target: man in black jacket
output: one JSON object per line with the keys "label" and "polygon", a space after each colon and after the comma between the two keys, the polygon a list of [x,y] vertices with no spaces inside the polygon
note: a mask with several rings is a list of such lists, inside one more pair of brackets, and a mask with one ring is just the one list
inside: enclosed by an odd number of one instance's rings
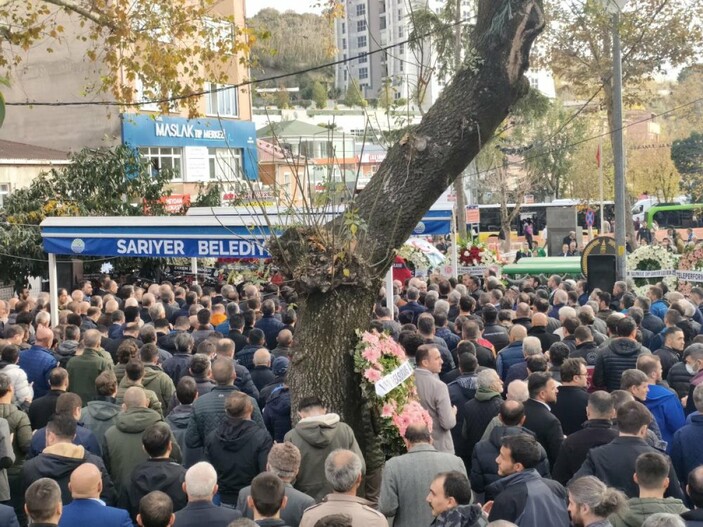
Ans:
{"label": "man in black jacket", "polygon": [[177,511],[185,507],[187,503],[187,498],[183,490],[186,470],[180,464],[169,461],[172,449],[172,432],[166,423],[160,422],[147,427],[142,436],[142,444],[144,449],[149,456],[148,460],[136,466],[131,476],[131,483],[121,501],[122,505],[126,506],[133,520],[136,520],[140,499],[153,490],[161,491],[168,495],[173,504],[173,510]]}
{"label": "man in black jacket", "polygon": [[683,352],[685,345],[684,331],[675,325],[666,329],[663,334],[664,345],[652,353],[660,358],[662,366],[662,377],[667,379],[670,369],[681,360],[681,353]]}
{"label": "man in black jacket", "polygon": [[527,335],[535,337],[540,340],[542,351],[544,352],[548,351],[551,345],[559,340],[558,336],[552,333],[548,332],[547,328],[548,322],[548,318],[546,314],[542,313],[535,313],[532,318],[532,327],[527,331]]}
{"label": "man in black jacket", "polygon": [[[630,498],[639,497],[639,489],[633,478],[637,458],[641,453],[651,452],[662,453],[656,449],[647,445],[644,439],[653,417],[644,405],[636,401],[624,403],[617,411],[617,422],[619,430],[619,436],[607,444],[590,450],[582,466],[574,475],[573,479],[589,475],[594,475],[608,486],[620,489]],[[683,493],[677,475],[670,463],[669,478],[669,486],[665,496],[683,499]]]}
{"label": "man in black jacket", "polygon": [[241,513],[237,510],[224,507],[219,507],[212,502],[213,498],[217,493],[217,474],[214,468],[207,462],[199,462],[187,470],[185,478],[184,489],[188,497],[188,505],[180,511],[176,512],[174,527],[190,527],[194,525],[200,525],[210,527],[227,527],[229,523],[241,517]]}
{"label": "man in black jacket", "polygon": [[596,387],[605,388],[609,392],[619,389],[622,373],[629,369],[635,369],[638,357],[643,353],[641,344],[636,340],[637,328],[636,323],[630,318],[621,318],[616,325],[617,338],[612,339],[598,356],[596,362],[593,379],[593,383]]}
{"label": "man in black jacket", "polygon": [[225,417],[218,427],[208,435],[205,441],[205,456],[215,468],[218,474],[219,491],[223,503],[235,508],[240,490],[250,484],[255,476],[266,470],[267,458],[273,442],[268,432],[252,421],[253,406],[250,398],[241,392],[232,392],[225,401]]}
{"label": "man in black jacket", "polygon": [[[471,488],[477,493],[484,493],[489,486],[500,478],[498,474],[498,465],[495,459],[499,456],[502,443],[504,437],[524,434],[534,437],[534,433],[522,426],[525,419],[524,408],[523,404],[517,401],[508,400],[503,402],[500,409],[499,418],[503,426],[497,426],[493,428],[488,439],[479,441],[474,448],[471,461],[470,472]],[[540,460],[536,468],[540,475],[545,477],[549,477],[549,465],[546,453],[541,445],[538,445],[540,452]],[[485,498],[486,502],[496,497],[487,492]]]}
{"label": "man in black jacket", "polygon": [[49,383],[50,389],[45,396],[34,399],[30,405],[28,412],[28,416],[33,430],[36,430],[45,427],[55,412],[57,400],[60,395],[67,392],[69,382],[68,373],[64,368],[57,367],[52,370],[49,375]]}
{"label": "man in black jacket", "polygon": [[496,353],[497,353],[510,343],[507,329],[500,325],[497,320],[498,316],[498,310],[492,305],[488,304],[482,307],[482,315],[484,322],[484,326],[483,337],[494,345]]}
{"label": "man in black jacket", "polygon": [[567,436],[581,429],[583,424],[587,419],[586,409],[589,397],[586,388],[588,384],[588,373],[586,362],[580,358],[571,358],[564,361],[560,369],[562,385],[559,387],[557,400],[552,405],[552,412],[560,421],[563,432]]}
{"label": "man in black jacket", "polygon": [[529,399],[524,403],[526,419],[523,426],[534,433],[538,442],[543,446],[547,453],[551,467],[555,463],[564,437],[560,421],[551,411],[550,405],[555,403],[557,399],[557,383],[548,372],[534,372],[528,378],[528,385]]}
{"label": "man in black jacket", "polygon": [[[459,366],[460,376],[447,385],[451,404],[458,409],[463,409],[465,404],[474,397],[478,388],[478,382],[476,371],[478,364],[476,357],[470,353],[462,353],[459,357]],[[455,454],[463,459],[468,470],[470,463],[471,451],[466,449],[462,437],[462,432],[464,417],[463,411],[458,411],[456,417],[456,425],[451,431],[453,440],[455,447]]]}
{"label": "man in black jacket", "polygon": [[703,466],[699,466],[690,472],[688,476],[687,483],[686,492],[693,507],[692,510],[682,513],[681,516],[685,521],[687,527],[703,527]]}
{"label": "man in black jacket", "polygon": [[594,340],[593,334],[589,327],[583,325],[576,328],[574,332],[574,336],[576,347],[570,354],[570,358],[581,358],[585,360],[586,364],[592,368],[594,367],[596,363],[598,347]]}
{"label": "man in black jacket", "polygon": [[564,440],[555,464],[552,468],[552,478],[564,485],[566,485],[580,468],[585,460],[588,453],[592,448],[609,443],[618,436],[618,432],[613,426],[612,420],[615,416],[614,402],[612,396],[604,391],[596,391],[589,395],[586,411],[588,420],[579,431],[573,433]]}
{"label": "man in black jacket", "polygon": [[642,327],[647,329],[656,335],[662,331],[665,327],[662,319],[650,312],[651,302],[649,298],[641,296],[635,300],[634,306],[643,310],[643,318],[641,323]]}
{"label": "man in black jacket", "polygon": [[479,366],[487,368],[495,369],[496,365],[496,357],[492,351],[478,343],[477,339],[481,337],[481,330],[478,322],[471,320],[466,320],[462,326],[462,340],[466,340],[473,344],[476,351],[475,353]]}

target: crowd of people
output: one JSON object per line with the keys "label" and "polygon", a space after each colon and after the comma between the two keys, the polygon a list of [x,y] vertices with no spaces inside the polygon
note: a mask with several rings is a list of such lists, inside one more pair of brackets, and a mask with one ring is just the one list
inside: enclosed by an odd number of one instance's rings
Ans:
{"label": "crowd of people", "polygon": [[106,276],[95,290],[88,280],[72,291],[59,291],[59,325],[50,324],[48,294],[32,298],[26,290],[0,307],[0,525],[81,526],[99,522],[105,527],[269,526],[274,527],[482,527],[489,526],[670,527],[703,525],[703,289],[694,288],[688,298],[659,284],[637,297],[624,282],[616,282],[612,291],[588,291],[586,281],[530,278],[508,287],[497,276],[463,276],[460,281],[435,276],[394,283],[394,313],[386,307],[383,291],[369,318],[371,331],[390,333],[415,367],[414,381],[419,401],[433,421],[409,423],[403,437],[408,452],[388,459],[383,467],[367,464],[352,428],[319,397],[300,398],[293,414],[286,377],[293,355],[306,352],[295,344],[297,294],[291,288],[272,284],[211,287],[165,283],[142,287],[118,284]]}

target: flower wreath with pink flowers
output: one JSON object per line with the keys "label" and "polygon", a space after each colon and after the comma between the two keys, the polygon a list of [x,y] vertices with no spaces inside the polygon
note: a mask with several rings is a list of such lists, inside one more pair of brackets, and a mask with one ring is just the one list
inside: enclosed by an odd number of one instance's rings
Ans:
{"label": "flower wreath with pink flowers", "polygon": [[703,286],[703,243],[700,242],[693,246],[687,246],[678,261],[678,290],[688,296],[693,287],[699,287]]}
{"label": "flower wreath with pink flowers", "polygon": [[403,438],[409,424],[425,422],[432,430],[432,420],[428,412],[420,405],[414,382],[414,376],[411,375],[382,397],[377,394],[376,384],[385,377],[398,369],[408,360],[402,347],[386,333],[359,332],[360,340],[354,355],[355,371],[361,375],[361,386],[364,398],[372,413],[380,424],[379,438],[383,452],[387,458],[405,453],[406,449]]}

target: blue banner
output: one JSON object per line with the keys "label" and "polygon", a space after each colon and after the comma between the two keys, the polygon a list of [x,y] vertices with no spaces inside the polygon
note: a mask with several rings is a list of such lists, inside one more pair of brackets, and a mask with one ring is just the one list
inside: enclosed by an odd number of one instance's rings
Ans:
{"label": "blue banner", "polygon": [[264,245],[265,239],[236,239],[160,238],[60,238],[53,237],[43,239],[44,251],[48,253],[71,255],[94,256],[155,257],[243,258],[269,258],[270,256]]}

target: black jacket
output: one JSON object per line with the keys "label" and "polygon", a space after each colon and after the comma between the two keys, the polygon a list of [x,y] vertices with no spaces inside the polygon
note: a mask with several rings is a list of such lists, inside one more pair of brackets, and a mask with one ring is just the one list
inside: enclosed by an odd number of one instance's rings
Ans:
{"label": "black jacket", "polygon": [[587,419],[586,410],[589,395],[584,388],[569,386],[561,386],[558,391],[557,402],[551,405],[552,412],[560,421],[564,435],[569,435],[577,431],[581,430],[583,424]]}
{"label": "black jacket", "polygon": [[190,527],[197,525],[212,527],[226,527],[233,521],[242,517],[241,513],[236,510],[224,507],[219,507],[215,505],[210,501],[203,500],[189,503],[185,508],[175,513],[175,518],[174,527]]}
{"label": "black jacket", "polygon": [[[475,446],[472,455],[470,475],[471,487],[474,492],[481,493],[486,492],[488,487],[500,478],[496,461],[500,451],[502,440],[505,437],[519,435],[528,435],[534,437],[532,432],[520,426],[497,426],[492,430],[488,439],[479,441]],[[549,477],[549,464],[545,450],[540,444],[541,456],[540,461],[536,469],[541,476]],[[486,502],[496,498],[487,492],[485,496]]]}
{"label": "black jacket", "polygon": [[[448,390],[451,404],[458,409],[462,409],[466,403],[474,397],[478,388],[477,376],[474,372],[469,374],[464,374],[448,384]],[[451,431],[455,449],[455,454],[463,459],[468,467],[471,455],[471,451],[466,449],[462,436],[462,432],[464,416],[464,412],[458,411],[456,417],[456,425]]]}
{"label": "black jacket", "polygon": [[54,414],[58,397],[65,392],[60,390],[55,390],[51,389],[47,394],[32,401],[28,410],[28,415],[31,424],[32,430],[36,430],[45,427]]}
{"label": "black jacket", "polygon": [[71,475],[76,468],[86,462],[96,465],[101,472],[103,487],[101,498],[108,504],[115,504],[115,492],[113,483],[102,459],[98,456],[89,453],[79,446],[67,444],[58,444],[51,447],[51,451],[65,451],[65,455],[43,452],[38,456],[26,461],[22,468],[22,497],[28,487],[38,479],[45,477],[52,479],[57,482],[61,490],[63,505],[72,502],[72,496],[68,486]]}
{"label": "black jacket", "polygon": [[268,432],[252,421],[227,417],[220,424],[205,440],[205,454],[207,459],[215,468],[218,474],[219,491],[223,503],[236,505],[238,496],[240,490],[250,484],[254,477],[266,469],[267,458],[273,442]]}
{"label": "black jacket", "polygon": [[666,346],[662,346],[661,348],[653,352],[653,354],[659,357],[661,362],[663,371],[662,376],[663,379],[666,379],[668,375],[670,370],[674,365],[680,361],[680,355],[674,350]]}
{"label": "black jacket", "polygon": [[703,527],[703,509],[695,509],[688,511],[681,514],[681,518],[685,520],[686,527]]}
{"label": "black jacket", "polygon": [[261,394],[261,390],[268,384],[273,381],[275,377],[270,367],[264,366],[254,366],[250,371],[251,377],[254,384]]}
{"label": "black jacket", "polygon": [[284,436],[292,429],[291,412],[291,397],[289,387],[280,384],[280,388],[272,391],[263,410],[263,417],[265,426],[275,441],[279,443],[284,442]]}
{"label": "black jacket", "polygon": [[570,352],[569,358],[583,358],[586,362],[588,366],[595,366],[596,363],[598,346],[594,341],[588,341],[576,346],[575,350]]}
{"label": "black jacket", "polygon": [[552,333],[547,332],[546,327],[542,326],[537,326],[535,327],[531,327],[527,332],[527,336],[533,336],[539,339],[541,344],[542,350],[545,353],[553,343],[559,341],[559,337]]}
{"label": "black jacket", "polygon": [[622,375],[625,370],[630,369],[635,369],[637,360],[642,353],[642,346],[637,342],[625,337],[613,339],[608,346],[604,348],[597,358],[593,378],[593,383],[595,387],[604,387],[610,392],[619,389]]}
{"label": "black jacket", "polygon": [[653,314],[649,311],[645,311],[641,325],[641,326],[647,329],[656,335],[662,331],[665,327],[664,321],[657,316]]}
{"label": "black jacket", "polygon": [[275,389],[280,386],[286,382],[286,377],[284,373],[284,375],[276,377],[270,382],[260,390],[259,403],[260,408],[262,412],[268,400]]}
{"label": "black jacket", "polygon": [[483,333],[483,337],[494,345],[496,353],[509,344],[509,337],[506,328],[497,323],[495,324],[486,324]]}
{"label": "black jacket", "polygon": [[476,356],[479,366],[494,369],[496,368],[496,358],[494,354],[490,349],[483,346],[474,340],[475,341],[470,341],[473,343],[476,350]]}
{"label": "black jacket", "polygon": [[694,376],[687,371],[685,362],[678,362],[671,367],[667,376],[666,379],[671,388],[675,390],[679,398],[685,397],[689,392],[690,380]]}
{"label": "black jacket", "polygon": [[609,443],[618,436],[617,430],[612,427],[611,420],[590,420],[583,424],[582,429],[570,435],[564,440],[555,464],[552,468],[552,478],[564,485],[566,485],[580,468],[585,460],[587,455],[591,448],[601,446]]}
{"label": "black jacket", "polygon": [[248,340],[246,336],[244,336],[240,330],[230,329],[228,336],[228,338],[232,340],[235,344],[235,354],[241,350],[248,345]]}
{"label": "black jacket", "polygon": [[544,404],[533,399],[529,399],[524,402],[525,416],[524,427],[534,432],[536,438],[546,451],[551,466],[555,463],[564,437],[560,421]]}
{"label": "black jacket", "polygon": [[127,491],[127,495],[122,497],[122,506],[127,508],[133,520],[136,520],[140,499],[150,492],[156,490],[164,492],[171,498],[174,512],[181,510],[187,505],[187,497],[182,488],[185,477],[186,469],[182,466],[167,459],[150,459],[136,466],[131,476],[131,485]]}
{"label": "black jacket", "polygon": [[[582,466],[577,472],[573,479],[589,475],[594,475],[608,486],[622,490],[630,498],[639,497],[639,489],[633,478],[637,458],[640,454],[652,452],[663,454],[663,452],[651,447],[640,437],[622,436],[614,439],[608,444],[591,449]],[[671,497],[683,499],[683,493],[677,476],[670,462],[669,476],[670,482],[665,497]]]}
{"label": "black jacket", "polygon": [[462,452],[467,453],[464,459],[466,464],[470,458],[470,455],[474,447],[480,440],[482,436],[492,419],[499,413],[500,407],[503,401],[500,394],[488,395],[478,392],[476,396],[467,402],[463,407],[458,409],[457,418],[459,418],[459,413],[462,413],[463,424],[462,429]]}

